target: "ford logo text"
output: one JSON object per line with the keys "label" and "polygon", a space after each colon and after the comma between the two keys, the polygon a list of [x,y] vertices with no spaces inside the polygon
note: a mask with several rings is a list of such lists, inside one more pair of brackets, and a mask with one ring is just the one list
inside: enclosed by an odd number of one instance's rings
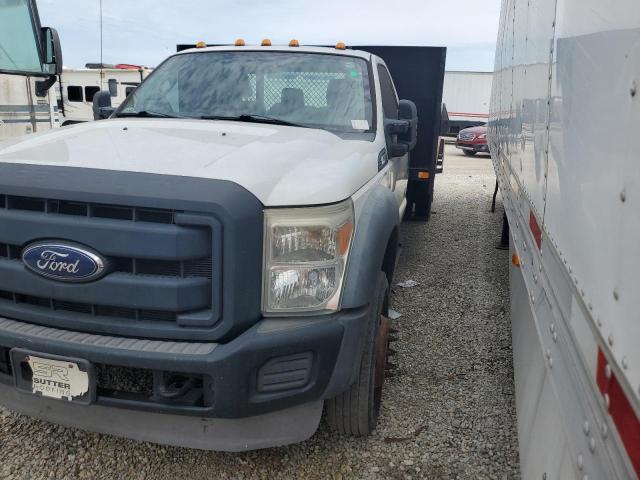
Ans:
{"label": "ford logo text", "polygon": [[105,273],[105,259],[89,248],[70,243],[49,241],[44,241],[28,245],[23,251],[22,260],[26,267],[38,275],[62,282],[88,282],[102,277]]}

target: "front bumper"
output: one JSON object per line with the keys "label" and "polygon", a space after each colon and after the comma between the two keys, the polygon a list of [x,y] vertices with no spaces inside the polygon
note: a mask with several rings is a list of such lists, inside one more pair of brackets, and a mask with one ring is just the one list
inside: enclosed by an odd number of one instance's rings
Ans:
{"label": "front bumper", "polygon": [[489,153],[489,148],[487,143],[468,143],[457,141],[456,144],[456,148],[464,150],[472,151],[482,153]]}
{"label": "front bumper", "polygon": [[[163,443],[219,450],[253,449],[301,441],[313,434],[319,422],[323,401],[347,389],[355,380],[368,317],[368,307],[317,317],[263,319],[241,335],[226,343],[197,343],[152,341],[101,336],[67,331],[0,318],[0,348],[4,349],[6,359],[10,349],[18,348],[41,354],[86,360],[92,364],[114,367],[202,375],[205,405],[184,405],[164,400],[159,402],[123,394],[109,395],[99,388],[91,405],[83,405],[32,395],[16,388],[14,375],[0,372],[0,403],[16,411],[79,428]],[[290,358],[297,369],[292,378],[286,368]]]}

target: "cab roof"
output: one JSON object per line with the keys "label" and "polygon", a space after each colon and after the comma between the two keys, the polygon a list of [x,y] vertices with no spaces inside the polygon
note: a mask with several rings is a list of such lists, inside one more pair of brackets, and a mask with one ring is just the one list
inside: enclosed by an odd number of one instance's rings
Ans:
{"label": "cab roof", "polygon": [[283,45],[264,46],[256,45],[237,46],[230,45],[216,46],[197,48],[191,48],[178,52],[176,55],[187,53],[199,53],[221,51],[250,51],[265,52],[274,51],[296,53],[317,53],[357,57],[361,58],[367,61],[371,60],[373,56],[371,53],[362,50],[340,49],[329,47],[304,46],[294,47]]}

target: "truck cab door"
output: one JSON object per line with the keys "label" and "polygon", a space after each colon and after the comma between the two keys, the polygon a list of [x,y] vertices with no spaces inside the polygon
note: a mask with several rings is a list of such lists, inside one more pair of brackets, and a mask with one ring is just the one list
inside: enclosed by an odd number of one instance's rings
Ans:
{"label": "truck cab door", "polygon": [[[386,147],[386,153],[390,167],[388,173],[388,183],[389,187],[395,194],[399,207],[402,205],[405,197],[408,181],[408,153],[399,157],[390,157],[391,153],[391,144],[394,140],[391,135],[385,131]],[[382,106],[384,117],[397,120],[399,117],[399,103],[397,94],[392,79],[386,66],[382,63],[378,63],[377,68]]]}

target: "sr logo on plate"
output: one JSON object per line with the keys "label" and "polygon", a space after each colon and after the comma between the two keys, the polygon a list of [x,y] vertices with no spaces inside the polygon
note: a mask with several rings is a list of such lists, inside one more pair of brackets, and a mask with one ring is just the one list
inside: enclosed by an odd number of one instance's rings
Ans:
{"label": "sr logo on plate", "polygon": [[26,267],[38,275],[62,282],[87,282],[98,279],[106,273],[105,268],[106,260],[96,252],[86,247],[65,242],[41,241],[27,246],[23,251],[22,260]]}

